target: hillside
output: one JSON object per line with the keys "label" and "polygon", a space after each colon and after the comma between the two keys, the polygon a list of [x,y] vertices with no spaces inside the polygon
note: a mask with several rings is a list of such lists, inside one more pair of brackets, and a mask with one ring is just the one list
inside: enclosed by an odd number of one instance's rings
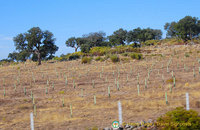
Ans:
{"label": "hillside", "polygon": [[[81,59],[70,61],[57,62],[53,61],[49,62],[42,62],[42,65],[38,66],[33,62],[20,63],[16,65],[5,65],[0,67],[0,129],[30,129],[30,113],[34,111],[34,121],[35,129],[74,129],[81,129],[97,127],[100,128],[111,127],[111,123],[118,119],[118,113],[117,102],[120,100],[122,104],[123,122],[136,122],[151,119],[155,120],[168,111],[180,106],[185,107],[185,93],[188,92],[190,97],[190,108],[200,112],[200,95],[199,91],[200,85],[199,61],[200,57],[200,45],[159,45],[157,46],[148,46],[141,48],[141,52],[144,58],[140,60],[134,60],[130,58],[127,60],[116,63],[112,63],[109,59],[103,62],[92,60],[91,64],[81,64]],[[147,82],[147,86],[145,89],[145,78],[147,78],[149,73],[149,78]],[[166,105],[165,96],[166,91],[169,104]],[[70,103],[72,107],[72,118],[70,115]],[[175,87],[172,76],[172,72],[175,77]],[[108,95],[108,87],[110,87],[110,98]],[[96,95],[96,104],[94,104],[94,95]],[[139,94],[137,85],[139,80]],[[36,107],[35,112],[34,110],[33,103]],[[33,95],[31,99],[31,91]]]}

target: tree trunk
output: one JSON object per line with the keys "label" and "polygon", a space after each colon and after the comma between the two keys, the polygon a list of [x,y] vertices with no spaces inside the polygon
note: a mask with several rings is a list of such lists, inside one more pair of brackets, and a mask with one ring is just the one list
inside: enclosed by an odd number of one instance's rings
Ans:
{"label": "tree trunk", "polygon": [[41,65],[41,55],[39,51],[37,55],[38,57],[38,65]]}
{"label": "tree trunk", "polygon": [[79,48],[75,48],[75,52],[77,52],[77,49]]}

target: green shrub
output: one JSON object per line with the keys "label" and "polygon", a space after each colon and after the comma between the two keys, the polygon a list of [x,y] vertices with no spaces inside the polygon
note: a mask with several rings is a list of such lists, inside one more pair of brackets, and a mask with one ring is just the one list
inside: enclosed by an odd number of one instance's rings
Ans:
{"label": "green shrub", "polygon": [[160,41],[158,40],[148,40],[143,43],[142,44],[146,46],[157,45],[158,45]]}
{"label": "green shrub", "polygon": [[[168,112],[163,116],[159,117],[156,124],[158,128],[163,129],[169,130],[173,129],[188,130],[196,130],[200,129],[200,117],[199,117],[197,112],[193,110],[188,110],[188,111],[181,107],[179,107],[174,110]],[[162,125],[163,123],[163,127]]]}
{"label": "green shrub", "polygon": [[102,61],[100,62],[105,61],[105,59],[99,56],[95,58],[95,61]]}
{"label": "green shrub", "polygon": [[127,52],[120,54],[123,56],[128,56],[130,54]]}
{"label": "green shrub", "polygon": [[132,59],[136,59],[139,60],[143,58],[143,55],[139,53],[130,53],[129,55]]}
{"label": "green shrub", "polygon": [[78,55],[70,55],[69,58],[69,60],[75,60],[80,58],[80,56]]}
{"label": "green shrub", "polygon": [[128,46],[130,46],[134,48],[142,47],[140,46],[142,45],[137,43],[133,43]]}
{"label": "green shrub", "polygon": [[53,58],[53,60],[60,61],[64,60],[63,59],[63,57],[59,57],[57,56]]}
{"label": "green shrub", "polygon": [[102,56],[108,53],[110,49],[110,47],[95,47],[91,48],[89,53],[95,56]]}
{"label": "green shrub", "polygon": [[95,61],[100,61],[102,58],[99,56],[95,58]]}
{"label": "green shrub", "polygon": [[119,62],[120,60],[118,56],[116,55],[111,55],[110,58],[113,63]]}
{"label": "green shrub", "polygon": [[68,58],[70,60],[75,60],[81,58],[79,57],[86,55],[82,52],[76,52],[71,54],[70,54]]}
{"label": "green shrub", "polygon": [[73,53],[68,53],[67,55],[63,55],[63,54],[60,56],[62,59],[58,61],[62,61],[73,60],[79,59],[81,57],[87,55],[84,53],[80,52],[77,52]]}
{"label": "green shrub", "polygon": [[100,59],[101,63],[102,62],[106,60],[103,58]]}
{"label": "green shrub", "polygon": [[81,61],[82,65],[83,64],[87,63],[90,64],[92,59],[91,57],[83,57]]}

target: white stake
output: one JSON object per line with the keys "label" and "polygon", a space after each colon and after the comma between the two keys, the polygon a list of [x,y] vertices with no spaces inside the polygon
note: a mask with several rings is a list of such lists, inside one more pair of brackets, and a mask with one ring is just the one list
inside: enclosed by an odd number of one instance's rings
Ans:
{"label": "white stake", "polygon": [[118,101],[118,107],[119,119],[119,124],[122,125],[122,109],[120,101]]}
{"label": "white stake", "polygon": [[34,130],[34,124],[33,113],[31,111],[30,116],[30,120],[31,126],[31,130]]}
{"label": "white stake", "polygon": [[190,94],[186,93],[186,110],[189,110],[189,95]]}

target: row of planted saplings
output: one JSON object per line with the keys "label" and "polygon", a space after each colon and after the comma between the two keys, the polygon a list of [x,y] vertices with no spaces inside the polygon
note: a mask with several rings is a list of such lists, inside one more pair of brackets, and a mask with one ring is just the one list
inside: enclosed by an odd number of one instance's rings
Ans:
{"label": "row of planted saplings", "polygon": [[[153,64],[151,67],[151,68],[148,72],[148,76],[149,77],[145,78],[145,88],[147,88],[147,82],[149,79],[150,74],[152,71]],[[31,90],[31,96],[34,106],[34,112],[36,116],[36,108],[35,101]],[[137,86],[138,92],[138,96],[140,93],[139,78],[139,74],[138,72],[137,79],[138,83]],[[175,77],[173,73],[173,70],[172,72],[173,84],[174,88],[176,84],[176,80]],[[116,81],[116,77],[115,79],[115,83],[117,87],[117,90],[119,90],[119,81]],[[108,96],[110,99],[110,88],[108,85]],[[167,97],[167,93],[165,93],[166,104],[168,104]],[[169,74],[169,67],[170,61],[167,66],[167,71]],[[96,95],[94,95],[94,104],[96,104]],[[75,82],[73,79],[73,85],[74,89],[76,87]],[[48,94],[48,87],[46,87],[45,93]],[[65,78],[65,86],[67,86],[67,78]],[[95,85],[94,80],[93,79],[92,83],[93,85],[93,89]],[[64,97],[62,101],[62,105],[64,108]],[[72,115],[72,108],[70,104],[71,117]],[[24,93],[26,96],[26,89],[24,86]],[[4,88],[4,96],[6,95],[5,86]],[[54,83],[52,83],[52,88],[54,91]],[[81,94],[83,97],[83,89],[81,89]],[[193,68],[193,74],[195,78],[195,72]],[[49,80],[47,80],[47,86],[49,86]],[[33,80],[35,83],[35,79],[32,73]],[[172,92],[172,88],[170,86],[170,92]],[[101,71],[100,73],[100,78],[102,78]],[[162,74],[163,83],[164,82],[164,78]],[[16,85],[14,85],[15,91],[16,89]],[[119,74],[120,74],[118,70],[118,76],[119,78]],[[184,63],[184,69],[186,68]],[[127,82],[128,80],[128,74],[127,76]],[[200,72],[200,67],[199,69],[199,74]],[[114,70],[113,72],[113,77],[114,75]],[[17,80],[19,82],[20,82],[18,78]],[[4,83],[2,84],[5,84],[5,80]],[[103,72],[103,67],[102,70]],[[178,68],[178,65],[177,66]],[[107,77],[106,78],[107,80]]]}

